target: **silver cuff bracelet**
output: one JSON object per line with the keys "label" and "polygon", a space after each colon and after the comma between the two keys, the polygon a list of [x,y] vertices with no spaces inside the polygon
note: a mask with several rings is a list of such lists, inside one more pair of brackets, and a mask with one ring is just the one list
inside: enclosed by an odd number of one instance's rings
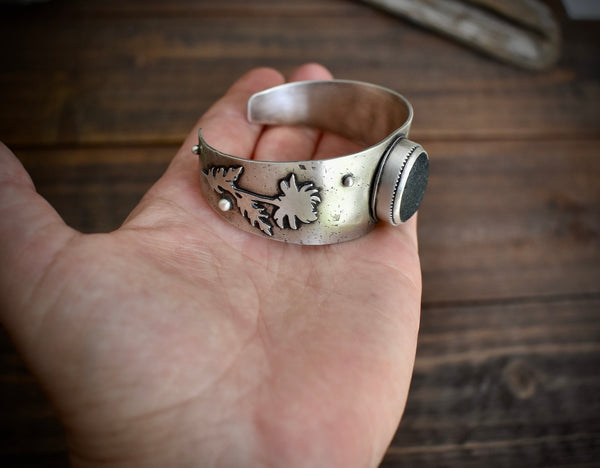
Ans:
{"label": "silver cuff bracelet", "polygon": [[248,100],[248,121],[271,125],[303,125],[338,134],[367,148],[359,152],[329,159],[286,162],[248,160],[223,153],[207,144],[199,131],[199,144],[192,149],[200,158],[200,180],[204,196],[215,211],[237,228],[272,239],[299,244],[330,244],[351,240],[368,233],[379,220],[395,225],[405,222],[416,212],[423,197],[428,180],[429,162],[427,154],[421,146],[407,139],[413,115],[412,107],[404,97],[386,88],[366,83],[341,80],[295,82],[282,85],[255,94]]}

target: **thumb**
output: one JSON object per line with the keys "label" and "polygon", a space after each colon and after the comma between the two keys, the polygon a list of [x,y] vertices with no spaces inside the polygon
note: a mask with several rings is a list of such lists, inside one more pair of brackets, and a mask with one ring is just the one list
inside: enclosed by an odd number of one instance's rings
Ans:
{"label": "thumb", "polygon": [[0,276],[0,321],[18,344],[24,338],[23,334],[36,328],[39,317],[35,317],[36,311],[27,306],[45,273],[59,253],[77,233],[73,230],[67,227],[56,211],[37,193],[27,172],[11,151],[0,142],[0,257],[1,261]]}

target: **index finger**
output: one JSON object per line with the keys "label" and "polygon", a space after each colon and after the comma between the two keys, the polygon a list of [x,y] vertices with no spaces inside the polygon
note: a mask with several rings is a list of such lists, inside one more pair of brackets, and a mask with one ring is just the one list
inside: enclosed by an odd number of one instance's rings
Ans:
{"label": "index finger", "polygon": [[[199,194],[200,190],[198,178],[199,163],[198,158],[192,151],[192,147],[198,143],[198,131],[202,127],[203,136],[207,142],[221,151],[241,157],[250,158],[262,131],[262,125],[248,123],[246,115],[247,102],[250,96],[256,92],[284,83],[284,78],[280,73],[270,68],[258,68],[247,73],[235,82],[223,97],[216,102],[199,120],[188,135],[163,175],[150,189],[125,221],[124,225],[129,225],[137,219],[137,223],[145,222],[139,217],[158,199],[166,199],[193,212],[199,212],[204,205]],[[150,216],[149,221],[153,222],[155,216]]]}
{"label": "index finger", "polygon": [[[217,101],[199,120],[185,140],[177,155],[173,161],[172,166],[177,166],[181,159],[194,160],[198,158],[191,155],[191,147],[198,143],[198,132],[200,128],[207,143],[225,153],[244,158],[250,158],[264,126],[250,123],[246,116],[247,102],[251,95],[268,88],[284,83],[285,79],[278,71],[268,68],[258,68],[247,73],[236,81],[222,98]],[[190,158],[180,158],[185,154]]]}

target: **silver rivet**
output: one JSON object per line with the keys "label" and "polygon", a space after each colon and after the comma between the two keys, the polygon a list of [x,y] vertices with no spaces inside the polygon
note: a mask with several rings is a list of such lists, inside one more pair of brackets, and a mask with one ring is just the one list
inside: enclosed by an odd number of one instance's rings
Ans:
{"label": "silver rivet", "polygon": [[351,174],[344,176],[342,180],[342,184],[346,187],[352,187],[354,184],[354,179]]}
{"label": "silver rivet", "polygon": [[193,153],[198,155],[200,151],[200,149],[199,145],[195,145],[192,147],[192,151]]}
{"label": "silver rivet", "polygon": [[218,203],[218,206],[220,210],[226,212],[230,210],[233,206],[232,202],[229,199],[225,198],[221,198]]}

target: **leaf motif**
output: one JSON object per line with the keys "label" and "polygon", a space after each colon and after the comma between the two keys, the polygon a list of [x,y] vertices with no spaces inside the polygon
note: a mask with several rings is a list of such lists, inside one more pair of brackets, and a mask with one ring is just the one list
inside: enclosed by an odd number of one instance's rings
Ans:
{"label": "leaf motif", "polygon": [[295,174],[292,173],[287,180],[283,179],[280,183],[281,194],[274,201],[277,207],[272,216],[279,228],[285,228],[287,223],[291,229],[299,229],[298,221],[301,223],[312,223],[318,219],[316,208],[321,201],[318,188],[311,182],[306,183],[298,186],[296,181]]}
{"label": "leaf motif", "polygon": [[236,198],[237,205],[240,212],[244,217],[246,217],[252,226],[257,227],[266,234],[270,236],[272,235],[272,226],[269,220],[269,215],[264,206],[260,204],[250,196],[247,194],[238,192]]}
{"label": "leaf motif", "polygon": [[220,166],[214,166],[203,172],[206,177],[208,182],[212,189],[218,193],[222,193],[225,191],[232,192],[232,188],[237,180],[240,176],[243,170],[243,166],[231,167],[228,168]]}

